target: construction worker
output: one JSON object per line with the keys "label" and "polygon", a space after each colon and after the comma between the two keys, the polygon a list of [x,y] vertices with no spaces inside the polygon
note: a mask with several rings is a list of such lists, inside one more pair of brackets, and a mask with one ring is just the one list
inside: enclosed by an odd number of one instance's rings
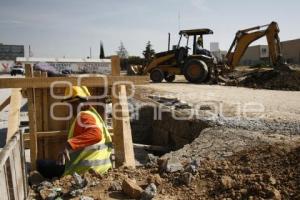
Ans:
{"label": "construction worker", "polygon": [[203,48],[203,38],[200,36],[199,36],[196,43],[196,54],[198,54],[208,56],[212,57],[210,56],[212,56],[210,52],[210,51],[207,50]]}
{"label": "construction worker", "polygon": [[99,173],[104,173],[112,167],[110,159],[112,145],[112,141],[106,125],[93,106],[87,105],[88,97],[90,97],[90,93],[86,86],[74,86],[66,89],[65,92],[65,96],[67,96],[63,101],[70,103],[73,108],[73,116],[76,116],[70,128],[68,135],[68,139],[63,150],[58,157],[58,164],[65,165],[64,175],[76,173],[83,173],[91,169]]}
{"label": "construction worker", "polygon": [[197,49],[203,49],[203,39],[200,35],[197,40]]}

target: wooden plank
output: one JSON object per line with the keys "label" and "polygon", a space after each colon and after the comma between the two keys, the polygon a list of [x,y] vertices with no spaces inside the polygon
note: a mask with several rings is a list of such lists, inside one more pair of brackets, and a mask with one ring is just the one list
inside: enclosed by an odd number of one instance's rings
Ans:
{"label": "wooden plank", "polygon": [[7,177],[6,172],[6,166],[4,165],[5,166],[0,166],[0,189],[1,199],[5,200],[9,200],[10,198],[9,193],[9,189]]}
{"label": "wooden plank", "polygon": [[[43,89],[41,88],[35,88],[35,104],[34,102],[35,107],[36,123],[36,127],[37,131],[42,131],[43,129],[43,113],[48,112],[48,110],[44,110],[42,106],[43,98]],[[39,141],[38,139],[37,142],[37,148],[38,146],[37,153],[37,159],[44,159],[45,157],[45,149],[47,149],[48,148],[44,148],[44,144],[45,140]],[[41,77],[42,75],[41,71],[34,71],[33,74],[34,77]]]}
{"label": "wooden plank", "polygon": [[16,135],[12,137],[10,141],[8,141],[8,142],[2,150],[1,149],[0,156],[0,166],[4,166],[7,160],[10,155],[12,150],[19,139],[20,135],[18,134],[16,134]]}
{"label": "wooden plank", "polygon": [[112,56],[111,59],[111,75],[115,76],[119,76],[120,74],[121,69],[120,64],[120,57],[116,55],[114,56]]}
{"label": "wooden plank", "polygon": [[[40,138],[45,137],[52,137],[63,136],[67,136],[68,132],[67,134],[67,131],[42,131],[44,132],[39,132],[35,133],[38,135],[36,136]],[[24,140],[30,139],[30,134],[26,133],[24,133],[23,136]]]}
{"label": "wooden plank", "polygon": [[133,147],[132,136],[130,122],[130,118],[129,114],[127,98],[126,91],[126,87],[125,85],[121,85],[120,88],[120,92],[119,101],[122,107],[122,128],[124,152],[124,161],[126,166],[130,166],[135,168],[135,159]]}
{"label": "wooden plank", "polygon": [[[23,183],[22,177],[23,179],[22,172],[22,166],[20,160],[21,160],[20,156],[20,131],[14,135],[4,148],[3,152],[1,152],[0,164],[6,165],[6,168],[7,184],[9,188],[9,193],[10,199],[18,200],[25,199],[25,196],[23,188],[19,185]],[[19,179],[18,176],[22,176]],[[18,182],[21,181],[21,183]]]}
{"label": "wooden plank", "polygon": [[20,110],[22,97],[21,93],[21,89],[12,89],[12,91],[9,110],[8,119],[8,126],[7,133],[6,142],[9,141],[12,136],[18,131],[20,123]]}
{"label": "wooden plank", "polygon": [[27,198],[28,190],[28,184],[26,171],[26,167],[25,150],[23,136],[22,137],[23,132],[21,131],[19,131],[20,137],[20,153],[19,151],[21,160],[22,177],[22,178],[24,190],[24,194]]}
{"label": "wooden plank", "polygon": [[[27,88],[28,102],[28,114],[29,120],[30,140],[30,150],[31,164],[32,170],[36,170],[36,163],[38,150],[37,141],[37,136],[36,131],[37,133],[36,120],[35,100],[35,90],[31,88],[29,88],[28,90]],[[33,75],[33,70],[31,65],[29,64],[25,64],[25,73],[26,77],[32,77]],[[28,79],[32,79],[30,78],[25,78]]]}
{"label": "wooden plank", "polygon": [[14,160],[15,176],[16,184],[16,188],[18,195],[18,199],[22,200],[25,199],[24,187],[23,178],[23,173],[21,156],[20,151],[21,151],[20,146],[20,140],[19,140],[16,145],[12,152],[12,156]]}
{"label": "wooden plank", "polygon": [[[120,121],[120,109],[119,100],[117,96],[113,95],[111,97],[112,103],[112,120],[113,124],[112,125],[114,130],[114,134],[116,135],[118,139],[116,139],[113,143],[115,155],[115,166],[118,167],[122,166],[124,161],[123,151],[122,146],[122,142],[123,138],[119,138],[122,136],[121,131],[122,133],[122,129]],[[114,89],[116,94],[120,93],[119,92],[118,89],[120,88],[118,87],[116,87],[111,89]],[[113,94],[113,92],[111,93]]]}
{"label": "wooden plank", "polygon": [[118,97],[113,97],[112,95],[113,112],[112,114],[113,116],[114,140],[115,153],[116,161],[116,165],[117,167],[123,165],[133,167],[135,168],[135,162],[133,146],[132,139],[132,135],[131,131],[129,115],[127,99],[126,92],[126,88],[125,84],[120,86],[116,86]]}
{"label": "wooden plank", "polygon": [[[46,131],[42,132],[37,132],[37,136],[38,138],[51,137],[67,136],[68,132],[66,131]],[[30,133],[23,133],[22,135],[24,140],[30,140]],[[112,134],[113,129],[108,129],[110,133],[111,136],[113,136],[113,132]]]}
{"label": "wooden plank", "polygon": [[[49,106],[48,105],[48,90],[49,89],[45,88],[43,90],[43,111],[44,111],[48,110]],[[48,129],[48,116],[49,112],[43,112],[43,131],[48,131],[49,127]],[[43,72],[42,75],[42,77],[47,78],[47,72]]]}
{"label": "wooden plank", "polygon": [[108,76],[104,78],[102,77],[82,77],[80,83],[78,83],[78,77],[52,77],[44,78],[40,77],[12,78],[0,78],[0,88],[49,88],[55,81],[56,83],[53,87],[64,87],[62,88],[68,87],[67,82],[73,86],[82,85],[89,87],[105,87],[112,86],[116,82],[122,82],[126,81],[136,85],[143,85],[149,83],[149,76]]}
{"label": "wooden plank", "polygon": [[[35,90],[35,105],[36,115],[36,119],[40,119],[36,121],[37,131],[42,131],[43,129],[43,114],[45,111],[49,112],[47,111],[49,110],[43,110],[42,104],[43,100],[43,92],[42,94],[43,89],[37,88]],[[34,71],[34,77],[40,77],[42,76],[41,71]]]}
{"label": "wooden plank", "polygon": [[9,168],[11,176],[12,188],[13,192],[13,196],[15,200],[20,200],[19,197],[18,192],[19,194],[18,187],[16,176],[16,169],[15,164],[16,166],[14,155],[13,157],[13,153],[11,153],[9,157]]}
{"label": "wooden plank", "polygon": [[3,101],[0,105],[0,112],[7,106],[10,104],[10,95],[8,98]]}
{"label": "wooden plank", "polygon": [[[48,123],[48,113],[49,115],[48,109],[49,111],[48,102],[48,88],[43,88],[45,89],[42,89],[42,122],[42,129],[43,131],[47,131],[49,130]],[[49,144],[47,139],[45,139],[44,142],[44,155],[47,159],[49,156],[49,149],[50,149],[48,145]],[[47,72],[43,72],[42,75],[42,77],[46,78],[48,77]]]}

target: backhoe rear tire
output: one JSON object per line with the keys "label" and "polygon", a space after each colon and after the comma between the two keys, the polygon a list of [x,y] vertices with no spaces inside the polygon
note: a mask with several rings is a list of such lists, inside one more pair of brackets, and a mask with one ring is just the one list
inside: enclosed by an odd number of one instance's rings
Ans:
{"label": "backhoe rear tire", "polygon": [[199,83],[203,82],[207,79],[208,75],[208,67],[204,61],[196,59],[191,59],[193,60],[189,60],[185,65],[183,71],[184,77],[185,75],[186,80],[192,83]]}
{"label": "backhoe rear tire", "polygon": [[162,82],[163,78],[164,80],[164,75],[162,71],[159,69],[153,69],[155,70],[151,71],[150,75],[150,79],[155,83],[159,83]]}

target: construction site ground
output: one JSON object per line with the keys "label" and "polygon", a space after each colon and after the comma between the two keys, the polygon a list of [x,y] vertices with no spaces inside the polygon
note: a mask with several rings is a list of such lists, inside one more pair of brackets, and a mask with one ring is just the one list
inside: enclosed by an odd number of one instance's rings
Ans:
{"label": "construction site ground", "polygon": [[[158,156],[148,157],[148,163],[135,169],[123,167],[119,169],[114,169],[103,175],[98,175],[91,171],[81,176],[85,182],[84,186],[78,188],[78,183],[73,176],[66,176],[59,179],[48,180],[48,184],[40,185],[45,179],[32,175],[30,199],[47,199],[54,190],[63,199],[82,199],[89,196],[95,199],[133,199],[132,195],[128,195],[124,190],[124,180],[134,180],[141,189],[140,194],[151,183],[156,184],[156,191],[153,199],[300,199],[300,107],[300,91],[294,91],[257,89],[242,87],[214,85],[206,85],[190,84],[185,81],[183,77],[178,77],[174,83],[167,83],[151,84],[143,86],[137,86],[135,91],[138,96],[150,102],[155,102],[163,106],[187,116],[192,112],[194,116],[190,119],[191,123],[205,122],[206,126],[187,143],[165,154]],[[172,103],[174,99],[188,106],[176,109]],[[166,166],[172,161],[175,166],[180,163],[173,172],[166,170]]]}

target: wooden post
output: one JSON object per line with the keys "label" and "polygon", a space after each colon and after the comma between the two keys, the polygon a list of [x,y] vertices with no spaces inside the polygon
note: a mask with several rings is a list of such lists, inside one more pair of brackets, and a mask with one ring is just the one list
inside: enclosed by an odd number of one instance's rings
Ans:
{"label": "wooden post", "polygon": [[8,142],[15,133],[19,130],[20,120],[20,110],[22,97],[21,93],[21,89],[12,89],[12,91],[9,108],[8,122],[8,126],[7,133],[6,142]]}
{"label": "wooden post", "polygon": [[133,147],[131,130],[129,114],[128,107],[126,91],[126,85],[122,85],[120,86],[115,86],[117,96],[112,95],[113,118],[114,140],[115,157],[116,163],[116,168],[122,165],[129,166],[135,168],[135,161]]}
{"label": "wooden post", "polygon": [[[49,115],[48,109],[49,111],[48,104],[48,88],[44,88],[43,90],[42,88],[42,106],[41,108],[43,112],[42,113],[42,129],[43,131],[47,131],[49,130],[48,123],[48,113]],[[47,138],[42,142],[44,142],[44,146],[43,151],[44,149],[44,156],[45,158],[49,158],[49,143]],[[42,72],[42,77],[47,78],[48,76],[47,72]]]}
{"label": "wooden post", "polygon": [[[48,110],[48,88],[44,88],[43,91],[43,112],[44,110],[43,115],[43,131],[48,131],[49,127],[48,129],[48,114],[50,113],[46,112],[44,112]],[[46,78],[48,77],[47,72],[42,72],[42,77]]]}
{"label": "wooden post", "polygon": [[[34,88],[29,88],[27,89],[28,101],[28,111],[29,119],[30,139],[30,148],[31,164],[32,170],[35,170],[36,168],[36,163],[38,150],[37,141],[37,134],[36,119],[35,100],[35,92]],[[25,72],[26,77],[32,77],[33,75],[33,69],[31,65],[29,64],[25,64]]]}
{"label": "wooden post", "polygon": [[115,76],[119,76],[120,74],[121,69],[120,64],[120,60],[119,56],[112,56],[111,59],[111,75]]}

